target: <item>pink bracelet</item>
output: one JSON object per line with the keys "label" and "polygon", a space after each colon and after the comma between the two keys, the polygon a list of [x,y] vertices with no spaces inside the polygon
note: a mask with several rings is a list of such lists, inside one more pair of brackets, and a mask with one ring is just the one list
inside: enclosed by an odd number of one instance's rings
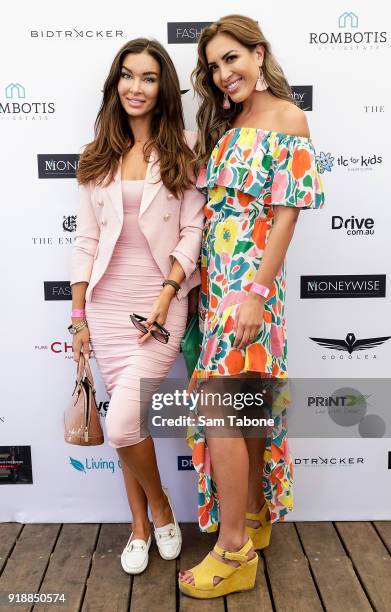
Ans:
{"label": "pink bracelet", "polygon": [[81,317],[85,317],[85,310],[83,309],[73,309],[71,312],[71,317],[75,317],[76,318]]}
{"label": "pink bracelet", "polygon": [[257,294],[266,298],[268,297],[270,290],[265,286],[261,284],[254,282],[253,282],[249,290],[251,292],[253,292]]}

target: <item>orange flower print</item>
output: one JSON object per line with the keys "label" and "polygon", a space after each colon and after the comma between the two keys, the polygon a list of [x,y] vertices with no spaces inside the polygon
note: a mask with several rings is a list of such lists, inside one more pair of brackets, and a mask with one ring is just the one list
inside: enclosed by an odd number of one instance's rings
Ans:
{"label": "orange flower print", "polygon": [[305,174],[311,167],[311,157],[309,151],[305,149],[299,149],[299,148],[294,151],[292,165],[292,172],[293,176],[297,179],[302,178]]}
{"label": "orange flower print", "polygon": [[239,204],[244,207],[248,206],[249,203],[254,200],[254,196],[252,195],[238,190],[237,192],[237,196]]}
{"label": "orange flower print", "polygon": [[224,333],[229,333],[233,330],[234,326],[234,320],[232,316],[229,316],[225,324],[224,329]]}
{"label": "orange flower print", "polygon": [[216,309],[216,308],[218,305],[218,301],[217,296],[213,295],[211,297],[210,305],[212,310]]}
{"label": "orange flower print", "polygon": [[268,225],[263,218],[257,218],[254,223],[254,226],[252,234],[252,238],[258,248],[263,249],[265,248],[266,241],[266,237]]}
{"label": "orange flower print", "polygon": [[226,357],[225,360],[225,364],[228,370],[229,374],[234,374],[239,373],[243,369],[245,360],[242,352],[238,349],[232,349]]}
{"label": "orange flower print", "polygon": [[192,455],[192,461],[194,466],[202,466],[204,463],[204,458],[205,448],[204,444],[203,444],[199,442],[194,444]]}
{"label": "orange flower print", "polygon": [[267,353],[265,348],[259,343],[248,345],[247,352],[248,364],[248,370],[253,371],[266,371]]}
{"label": "orange flower print", "polygon": [[200,527],[206,527],[209,521],[209,513],[207,508],[201,508],[203,507],[199,508],[199,523]]}
{"label": "orange flower print", "polygon": [[266,323],[271,323],[272,317],[271,312],[267,310],[264,310],[263,314],[263,318]]}
{"label": "orange flower print", "polygon": [[218,151],[214,161],[214,162],[217,166],[224,155],[230,141],[230,136],[228,133],[220,142]]}
{"label": "orange flower print", "polygon": [[206,267],[201,267],[201,290],[206,293],[207,291],[208,278],[207,271]]}

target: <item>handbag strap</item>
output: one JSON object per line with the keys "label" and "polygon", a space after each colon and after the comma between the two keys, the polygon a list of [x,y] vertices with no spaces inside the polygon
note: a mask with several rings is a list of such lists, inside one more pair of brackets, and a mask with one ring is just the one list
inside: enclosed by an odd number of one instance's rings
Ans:
{"label": "handbag strap", "polygon": [[94,387],[94,382],[92,372],[88,360],[87,361],[82,353],[80,353],[80,357],[77,366],[77,375],[76,386],[79,384],[84,376],[87,378],[93,389]]}
{"label": "handbag strap", "polygon": [[77,370],[76,385],[80,384],[81,381],[84,373],[85,365],[85,359],[82,353],[80,353],[80,357],[78,362],[77,365]]}
{"label": "handbag strap", "polygon": [[92,372],[89,364],[89,360],[85,360],[84,358],[85,363],[84,368],[84,372],[87,378],[93,389],[94,391],[94,382]]}

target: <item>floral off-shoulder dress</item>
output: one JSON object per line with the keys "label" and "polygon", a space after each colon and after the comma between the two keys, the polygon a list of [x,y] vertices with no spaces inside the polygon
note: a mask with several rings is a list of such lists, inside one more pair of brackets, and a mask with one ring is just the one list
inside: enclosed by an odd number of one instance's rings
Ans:
{"label": "floral off-shoulder dress", "polygon": [[[255,128],[232,128],[225,133],[215,146],[206,169],[198,176],[197,187],[207,189],[208,199],[204,210],[206,218],[201,251],[201,285],[199,309],[201,330],[203,338],[199,359],[192,377],[194,384],[212,376],[233,376],[248,371],[259,372],[260,376],[273,378],[278,383],[273,402],[274,427],[266,439],[265,447],[262,485],[272,522],[282,521],[293,507],[292,484],[292,461],[288,445],[286,410],[290,400],[287,367],[287,344],[284,309],[286,281],[285,259],[279,270],[264,306],[263,322],[255,341],[243,349],[234,348],[234,321],[237,308],[243,301],[262,261],[263,254],[274,220],[274,205],[280,205],[302,209],[321,209],[324,205],[323,185],[313,144],[309,138]],[[203,428],[199,426],[189,430],[188,442],[192,448],[193,464],[198,474],[198,518],[201,531],[216,531],[219,520],[219,499]]]}

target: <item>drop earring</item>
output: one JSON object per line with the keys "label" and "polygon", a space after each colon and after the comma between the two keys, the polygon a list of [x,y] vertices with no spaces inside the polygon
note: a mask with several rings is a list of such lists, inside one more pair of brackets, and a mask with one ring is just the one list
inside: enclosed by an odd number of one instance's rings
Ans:
{"label": "drop earring", "polygon": [[226,110],[230,109],[231,105],[230,104],[229,98],[227,93],[225,93],[224,96],[223,104],[223,108]]}
{"label": "drop earring", "polygon": [[256,82],[255,89],[257,91],[262,91],[266,90],[269,86],[266,81],[264,77],[263,71],[260,65],[259,70],[259,76]]}

